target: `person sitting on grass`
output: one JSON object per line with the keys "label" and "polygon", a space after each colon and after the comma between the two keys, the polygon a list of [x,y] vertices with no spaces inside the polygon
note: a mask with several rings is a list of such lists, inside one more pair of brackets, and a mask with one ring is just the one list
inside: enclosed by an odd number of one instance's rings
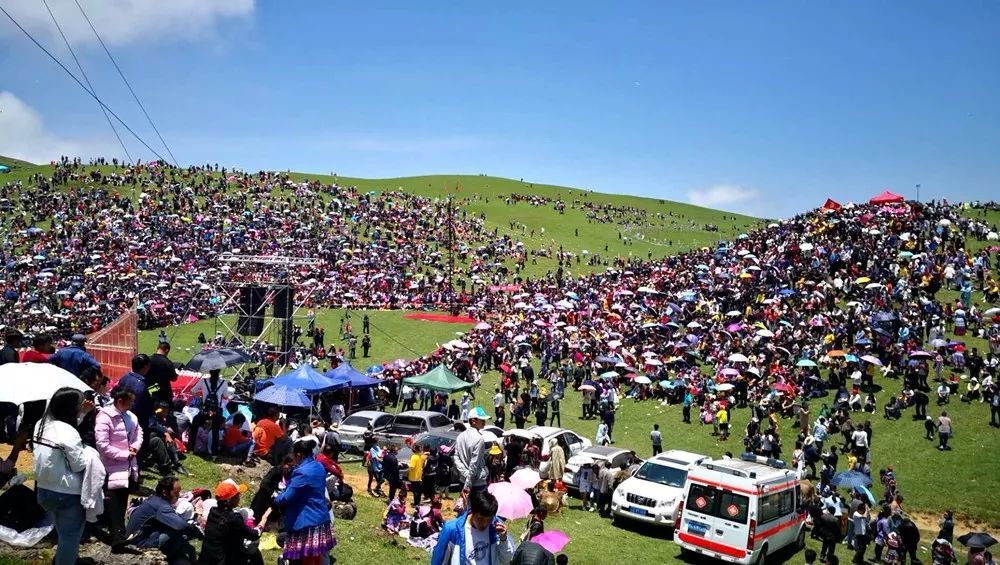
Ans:
{"label": "person sitting on grass", "polygon": [[387,507],[383,526],[386,530],[392,533],[398,533],[401,528],[408,527],[408,519],[406,503],[407,493],[405,485],[403,488],[398,489],[396,498],[390,501]]}
{"label": "person sitting on grass", "polygon": [[249,432],[243,428],[247,418],[244,414],[237,412],[232,417],[225,430],[222,440],[222,448],[224,453],[237,456],[244,460],[248,457],[253,445],[253,442]]}
{"label": "person sitting on grass", "polygon": [[188,543],[188,538],[199,538],[203,536],[196,525],[188,522],[175,511],[174,506],[179,499],[181,490],[179,481],[172,475],[160,479],[156,486],[153,494],[132,511],[127,526],[128,537],[136,547],[148,549],[159,549],[167,559],[168,564],[192,563],[195,559],[195,549]]}
{"label": "person sitting on grass", "polygon": [[149,426],[150,435],[147,446],[149,452],[148,461],[157,468],[162,475],[167,475],[174,472],[184,475],[191,475],[180,462],[180,449],[183,445],[176,431],[177,425],[174,420],[168,403],[161,401],[156,404]]}
{"label": "person sitting on grass", "polygon": [[204,539],[198,561],[198,565],[263,565],[263,557],[254,543],[248,546],[246,542],[255,542],[260,536],[270,511],[265,512],[258,524],[254,525],[245,520],[241,514],[235,511],[240,501],[240,489],[232,480],[219,482],[214,492],[217,505],[209,510],[204,530]]}

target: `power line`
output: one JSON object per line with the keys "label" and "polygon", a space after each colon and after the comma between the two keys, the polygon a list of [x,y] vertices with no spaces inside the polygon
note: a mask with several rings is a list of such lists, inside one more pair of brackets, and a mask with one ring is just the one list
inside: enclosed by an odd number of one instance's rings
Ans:
{"label": "power line", "polygon": [[94,93],[85,85],[56,57],[48,50],[29,32],[0,4],[0,11],[27,37],[78,84],[85,92],[93,98],[139,142],[159,159],[165,162],[169,162],[147,143],[125,122]]}
{"label": "power line", "polygon": [[74,0],[81,13],[87,22],[118,73],[152,128],[170,156],[175,166],[177,165],[177,160],[148,113],[113,56],[78,0]]}
{"label": "power line", "polygon": [[[46,0],[41,0],[54,24],[82,75],[89,89],[96,94],[96,91],[69,42]],[[102,105],[101,110],[130,163],[132,162],[131,156],[107,112]]]}

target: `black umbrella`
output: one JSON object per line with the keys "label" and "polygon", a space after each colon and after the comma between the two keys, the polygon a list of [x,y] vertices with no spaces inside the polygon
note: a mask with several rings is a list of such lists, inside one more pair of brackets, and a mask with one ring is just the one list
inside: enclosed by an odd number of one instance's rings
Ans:
{"label": "black umbrella", "polygon": [[193,371],[203,372],[230,367],[248,362],[251,359],[249,353],[243,349],[227,347],[203,351],[192,357],[185,367],[186,368]]}
{"label": "black umbrella", "polygon": [[997,543],[997,540],[993,538],[990,534],[983,532],[969,532],[959,537],[958,541],[970,548],[987,548]]}

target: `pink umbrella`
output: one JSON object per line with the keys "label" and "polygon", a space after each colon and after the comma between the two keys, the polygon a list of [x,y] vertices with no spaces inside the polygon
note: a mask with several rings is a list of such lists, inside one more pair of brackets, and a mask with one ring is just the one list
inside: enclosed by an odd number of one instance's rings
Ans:
{"label": "pink umbrella", "polygon": [[726,331],[731,332],[736,332],[741,330],[742,329],[742,325],[738,323],[732,323],[734,324],[730,324],[725,327]]}
{"label": "pink umbrella", "polygon": [[533,508],[531,499],[527,492],[522,488],[509,482],[499,482],[489,485],[488,490],[498,501],[499,505],[497,515],[507,519],[517,519],[529,516]]}
{"label": "pink umbrella", "polygon": [[522,489],[527,489],[534,488],[541,480],[540,474],[535,470],[528,468],[523,468],[513,473],[509,479],[510,483]]}
{"label": "pink umbrella", "polygon": [[529,540],[540,545],[552,553],[559,553],[567,545],[570,539],[566,534],[561,531],[555,530],[551,530],[538,535]]}

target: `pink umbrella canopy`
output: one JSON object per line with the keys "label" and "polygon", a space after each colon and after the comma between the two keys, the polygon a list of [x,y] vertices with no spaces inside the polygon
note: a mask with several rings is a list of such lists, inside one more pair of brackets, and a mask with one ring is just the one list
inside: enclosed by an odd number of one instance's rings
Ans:
{"label": "pink umbrella canopy", "polygon": [[497,499],[499,504],[497,514],[499,516],[509,520],[523,518],[529,516],[533,508],[531,498],[524,489],[509,482],[499,482],[489,485],[487,490]]}
{"label": "pink umbrella canopy", "polygon": [[557,553],[563,550],[570,540],[569,536],[561,531],[555,530],[550,530],[531,538],[531,541],[540,545],[552,553]]}
{"label": "pink umbrella canopy", "polygon": [[524,468],[514,472],[511,476],[509,480],[510,483],[522,489],[527,489],[534,488],[541,480],[540,474],[535,470],[528,468]]}

